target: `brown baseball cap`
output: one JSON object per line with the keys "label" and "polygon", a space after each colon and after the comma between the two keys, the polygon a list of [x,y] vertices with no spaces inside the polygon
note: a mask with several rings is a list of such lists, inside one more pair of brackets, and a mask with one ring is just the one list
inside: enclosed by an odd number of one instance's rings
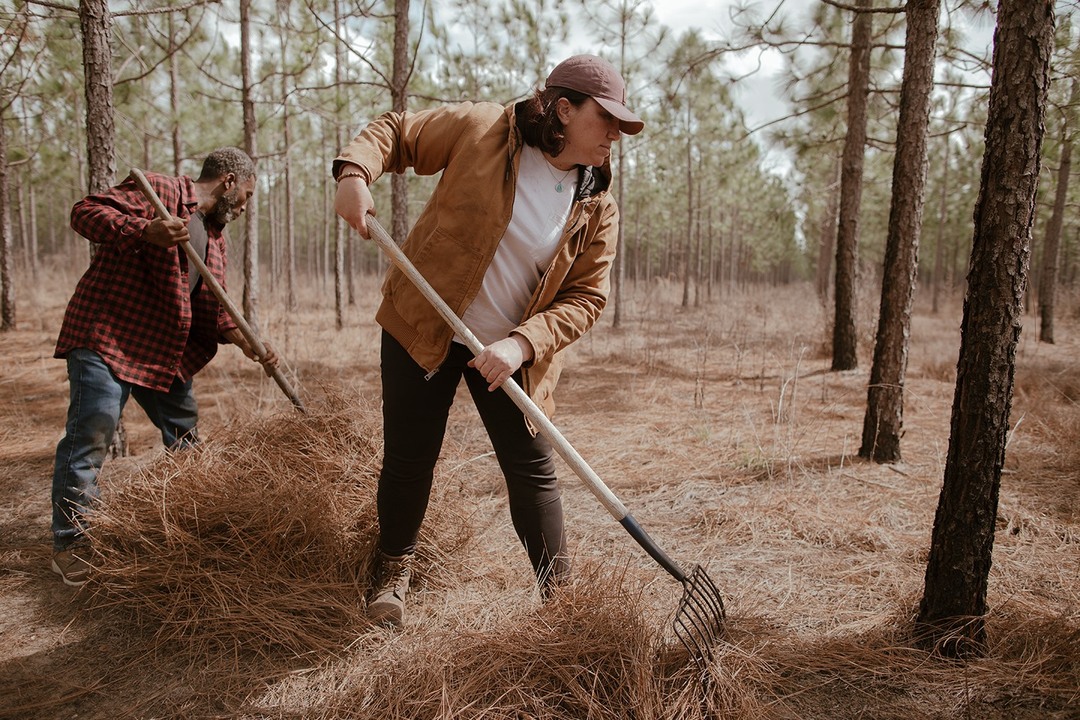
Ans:
{"label": "brown baseball cap", "polygon": [[627,135],[635,135],[644,128],[644,122],[626,106],[626,89],[624,80],[612,64],[599,56],[583,54],[573,56],[558,64],[550,73],[546,82],[546,87],[561,87],[587,94],[620,121],[620,131]]}

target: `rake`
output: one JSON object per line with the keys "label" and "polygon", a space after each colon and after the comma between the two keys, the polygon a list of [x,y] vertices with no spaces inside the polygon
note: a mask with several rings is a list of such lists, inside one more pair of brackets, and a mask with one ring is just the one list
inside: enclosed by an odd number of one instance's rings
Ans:
{"label": "rake", "polygon": [[[661,548],[536,404],[513,379],[506,379],[502,387],[538,430],[553,446],[605,508],[646,552],[683,586],[683,594],[673,620],[674,632],[691,657],[703,669],[713,659],[712,650],[722,634],[725,617],[724,605],[718,588],[699,564],[688,574]],[[389,258],[410,280],[461,338],[476,356],[485,347],[430,285],[376,219],[369,215],[366,219],[367,226],[374,241]]]}

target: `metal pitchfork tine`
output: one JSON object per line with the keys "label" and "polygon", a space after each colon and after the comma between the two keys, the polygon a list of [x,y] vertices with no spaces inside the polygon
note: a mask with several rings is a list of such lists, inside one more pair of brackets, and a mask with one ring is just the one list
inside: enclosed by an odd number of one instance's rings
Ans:
{"label": "metal pitchfork tine", "polygon": [[701,565],[695,565],[690,577],[683,581],[684,593],[673,622],[676,635],[702,670],[713,658],[712,649],[719,640],[720,626],[712,620],[719,617],[721,621],[725,618],[724,605],[718,589]]}
{"label": "metal pitchfork tine", "polygon": [[[673,620],[675,634],[702,671],[713,658],[712,649],[722,634],[725,617],[724,605],[718,588],[701,566],[697,564],[689,575],[660,548],[622,503],[585,461],[543,412],[513,379],[508,379],[502,386],[514,402],[567,463],[608,511],[643,549],[683,586],[683,594]],[[461,338],[475,355],[480,353],[484,346],[430,285],[375,218],[369,215],[365,220],[371,237],[397,268],[403,272]]]}

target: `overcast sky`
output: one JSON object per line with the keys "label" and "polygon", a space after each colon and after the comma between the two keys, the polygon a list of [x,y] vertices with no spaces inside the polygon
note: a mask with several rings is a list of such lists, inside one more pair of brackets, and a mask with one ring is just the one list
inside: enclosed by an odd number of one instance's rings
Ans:
{"label": "overcast sky", "polygon": [[[761,53],[754,51],[728,60],[740,74],[755,69],[760,59],[761,67],[753,78],[734,87],[735,98],[746,113],[748,125],[752,127],[788,113],[787,103],[775,92],[778,85],[776,74],[782,65],[779,54],[769,51]],[[731,17],[733,7],[738,7],[736,0],[664,0],[653,5],[658,21],[678,32],[696,27],[706,39],[720,40],[731,35],[733,28]],[[809,8],[816,5],[820,0],[757,0],[755,11],[759,16],[782,4],[780,14],[796,21],[807,13]]]}
{"label": "overcast sky", "polygon": [[[779,6],[777,17],[785,17],[790,27],[797,27],[800,19],[806,17],[812,9],[820,5],[820,0],[659,0],[653,4],[655,15],[660,22],[678,32],[697,27],[706,38],[719,40],[730,35],[733,27],[731,16],[734,8],[748,5],[759,18],[764,18]],[[776,92],[781,81],[777,74],[784,64],[777,52],[771,51],[761,52],[743,53],[733,64],[738,73],[751,72],[760,62],[761,66],[752,79],[735,86],[735,97],[746,114],[748,125],[752,128],[787,114],[789,110],[786,101]],[[954,22],[959,23],[973,51],[979,53],[985,52],[992,40],[994,17],[988,12],[977,17],[963,16],[954,18]],[[899,0],[879,0],[878,5],[901,4]]]}
{"label": "overcast sky", "polygon": [[[678,33],[696,27],[705,38],[719,41],[731,36],[734,24],[731,17],[735,8],[748,6],[759,19],[767,17],[779,6],[776,17],[784,17],[789,27],[798,27],[799,22],[821,4],[819,0],[656,0],[653,4],[656,19]],[[780,74],[784,63],[778,51],[747,52],[727,60],[729,68],[737,75],[753,72],[751,76],[733,86],[733,94],[746,116],[747,125],[752,129],[789,114],[792,109],[779,91],[782,81]],[[956,15],[952,20],[963,32],[971,50],[978,54],[986,53],[992,41],[994,16],[985,12],[976,17]],[[784,157],[772,157],[771,162],[780,172],[787,163]],[[878,5],[900,4],[900,0],[879,0]],[[979,77],[974,82],[987,82],[989,78]]]}

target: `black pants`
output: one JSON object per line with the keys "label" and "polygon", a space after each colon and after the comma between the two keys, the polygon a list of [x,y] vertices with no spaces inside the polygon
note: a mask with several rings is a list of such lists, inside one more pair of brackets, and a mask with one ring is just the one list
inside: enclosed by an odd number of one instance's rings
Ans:
{"label": "black pants", "polygon": [[[455,342],[444,364],[427,380],[426,373],[389,334],[383,331],[381,353],[384,436],[384,460],[379,480],[377,504],[380,527],[380,548],[386,554],[396,556],[413,552],[429,499],[434,470],[443,442],[447,420],[459,382],[463,375],[488,434],[507,485],[512,522],[542,586],[557,580],[569,567],[564,551],[565,541],[561,495],[556,479],[552,448],[546,438],[531,435],[522,412],[503,390],[488,391],[488,383],[476,369],[466,366],[472,355],[468,348]],[[520,371],[513,377],[520,383]]]}

